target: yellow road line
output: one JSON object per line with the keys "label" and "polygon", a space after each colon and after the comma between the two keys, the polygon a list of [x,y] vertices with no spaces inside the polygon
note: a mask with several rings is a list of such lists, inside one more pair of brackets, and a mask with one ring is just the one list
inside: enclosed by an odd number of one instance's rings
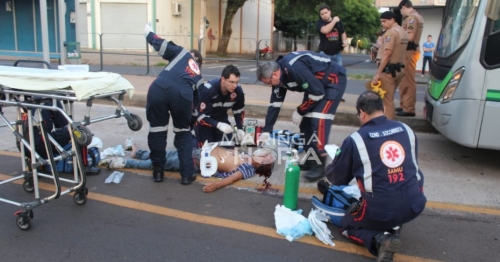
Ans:
{"label": "yellow road line", "polygon": [[[427,201],[426,208],[445,210],[491,215],[500,216],[500,209],[488,207],[477,206],[473,206],[449,203],[440,202],[432,201]],[[262,185],[261,183],[250,181],[245,180],[241,180],[231,185],[232,187],[251,188],[259,189]],[[320,195],[319,191],[315,187],[311,188],[305,187],[299,187],[299,194],[314,195]],[[142,175],[151,176],[151,170],[130,169],[121,169],[121,170]],[[20,153],[0,150],[0,155],[15,157],[20,157]],[[215,178],[203,178],[199,176],[196,180],[204,184],[216,181],[219,179]],[[165,177],[170,178],[177,179],[181,178],[178,172],[165,172]],[[278,190],[279,192],[283,192],[285,186],[281,185],[272,185],[272,188]]]}
{"label": "yellow road line", "polygon": [[[192,213],[136,201],[111,196],[98,193],[90,192],[87,199],[92,199],[101,202],[131,209],[179,219],[196,223],[203,224],[236,230],[265,236],[285,240],[284,237],[277,234],[274,228],[266,227],[222,218]],[[359,245],[337,241],[335,241],[336,246],[325,245],[313,236],[305,236],[295,241],[302,243],[317,246],[368,257],[373,257],[364,247]],[[401,254],[396,254],[397,261],[438,261],[418,257]],[[55,186],[45,183],[39,183],[39,188],[43,190],[53,191]],[[0,180],[5,180],[12,177],[1,173]],[[21,179],[13,182],[17,184],[22,184]],[[60,190],[66,190],[66,187]]]}

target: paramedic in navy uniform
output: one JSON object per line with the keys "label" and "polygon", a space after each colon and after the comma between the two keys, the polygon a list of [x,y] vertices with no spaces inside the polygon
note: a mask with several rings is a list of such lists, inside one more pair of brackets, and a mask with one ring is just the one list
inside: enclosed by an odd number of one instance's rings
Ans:
{"label": "paramedic in navy uniform", "polygon": [[[345,90],[347,81],[345,68],[334,62],[326,55],[308,51],[298,51],[278,58],[276,62],[264,62],[259,64],[257,71],[257,79],[267,85],[272,85],[272,93],[263,131],[259,138],[260,141],[265,141],[269,136],[277,119],[287,91],[304,92],[303,103],[297,107],[292,116],[292,121],[300,126],[300,132],[304,134],[305,150],[313,149],[316,156],[305,154],[308,158],[302,166],[300,170],[308,170],[304,177],[310,181],[315,181],[323,177],[325,173],[326,152],[324,148],[328,140],[334,116]],[[321,163],[317,162],[318,157]]]}
{"label": "paramedic in navy uniform", "polygon": [[198,87],[199,104],[197,108],[199,116],[195,128],[196,135],[200,148],[206,141],[210,142],[231,141],[234,130],[229,123],[227,110],[231,109],[233,114],[237,129],[238,141],[242,141],[245,135],[243,128],[245,99],[243,91],[239,83],[240,73],[238,69],[233,65],[228,65],[223,70],[220,78],[213,79]]}
{"label": "paramedic in navy uniform", "polygon": [[346,213],[342,220],[342,234],[357,243],[365,246],[373,255],[378,256],[377,261],[392,261],[394,253],[398,251],[401,245],[399,234],[400,226],[416,218],[425,209],[426,199],[423,192],[424,177],[418,166],[417,158],[418,152],[417,139],[410,127],[403,123],[387,119],[385,115],[382,99],[372,91],[366,91],[359,96],[356,107],[361,124],[361,128],[346,138],[337,152],[333,162],[327,167],[326,176],[333,185],[347,185],[354,177],[361,192],[361,201],[351,207]]}
{"label": "paramedic in navy uniform", "polygon": [[161,57],[170,62],[153,82],[149,88],[147,96],[146,115],[150,125],[148,137],[148,145],[151,152],[150,156],[153,166],[153,178],[154,182],[162,182],[164,176],[163,169],[165,162],[167,131],[170,116],[172,117],[173,125],[173,131],[175,134],[174,145],[177,149],[180,163],[181,184],[188,185],[196,179],[194,164],[192,157],[192,135],[190,125],[194,108],[193,103],[195,99],[197,83],[202,79],[200,68],[202,61],[201,55],[196,51],[192,51],[194,54],[170,41],[167,41],[157,36],[149,25],[146,25],[144,30],[147,42],[155,49]]}

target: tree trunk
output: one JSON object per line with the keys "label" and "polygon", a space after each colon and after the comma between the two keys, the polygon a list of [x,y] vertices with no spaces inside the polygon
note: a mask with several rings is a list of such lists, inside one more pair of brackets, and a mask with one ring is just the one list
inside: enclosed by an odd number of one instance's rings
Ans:
{"label": "tree trunk", "polygon": [[244,4],[247,0],[228,0],[227,3],[224,21],[223,23],[222,34],[220,37],[217,50],[217,55],[227,57],[227,49],[232,32],[232,21],[236,13]]}

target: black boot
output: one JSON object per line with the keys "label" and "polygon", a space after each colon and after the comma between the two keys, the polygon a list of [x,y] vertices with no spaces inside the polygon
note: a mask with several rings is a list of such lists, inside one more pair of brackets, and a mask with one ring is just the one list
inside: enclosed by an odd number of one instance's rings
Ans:
{"label": "black boot", "polygon": [[401,241],[399,237],[400,236],[393,235],[387,232],[383,233],[381,233],[375,236],[375,242],[377,250],[377,262],[389,262],[393,261],[394,253],[395,253],[400,250],[401,245]]}
{"label": "black boot", "polygon": [[163,167],[158,167],[154,166],[153,169],[153,181],[158,183],[159,182],[163,182],[164,174],[164,172]]}
{"label": "black boot", "polygon": [[188,185],[192,183],[192,182],[196,180],[196,173],[193,173],[192,176],[188,177],[182,177],[181,180],[181,184],[184,185]]}
{"label": "black boot", "polygon": [[314,182],[324,177],[325,175],[326,156],[321,157],[321,155],[319,158],[321,162],[322,163],[318,164],[317,163],[314,159],[314,164],[315,165],[311,166],[310,170],[306,172],[305,177],[308,180],[312,182]]}

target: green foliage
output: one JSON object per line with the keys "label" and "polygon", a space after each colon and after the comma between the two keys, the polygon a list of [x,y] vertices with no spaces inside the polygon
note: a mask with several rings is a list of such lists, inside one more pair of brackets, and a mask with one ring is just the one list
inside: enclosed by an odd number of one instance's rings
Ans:
{"label": "green foliage", "polygon": [[366,37],[362,37],[361,39],[360,37],[359,49],[369,49],[371,45],[370,39]]}
{"label": "green foliage", "polygon": [[351,41],[350,44],[352,47],[357,47],[357,41],[359,39],[355,36],[353,36]]}
{"label": "green foliage", "polygon": [[[284,36],[289,37],[301,36],[305,32],[317,34],[316,23],[320,18],[318,7],[325,4],[331,7],[332,16],[339,16],[344,26],[348,37],[356,35],[368,35],[373,34],[379,30],[380,26],[379,14],[376,8],[373,4],[373,0],[327,0],[317,5],[313,5],[310,0],[275,0],[275,27],[283,32]],[[354,46],[357,44],[354,41]]]}

